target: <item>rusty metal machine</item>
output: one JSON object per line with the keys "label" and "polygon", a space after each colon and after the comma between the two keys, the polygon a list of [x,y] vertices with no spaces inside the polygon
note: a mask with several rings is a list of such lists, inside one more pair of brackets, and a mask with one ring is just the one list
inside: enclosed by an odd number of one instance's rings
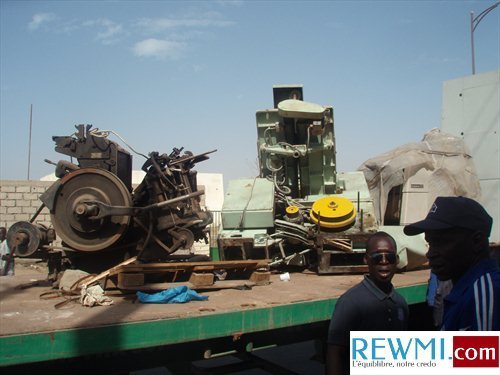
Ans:
{"label": "rusty metal machine", "polygon": [[271,259],[271,265],[306,267],[314,269],[319,273],[338,273],[362,271],[366,268],[363,262],[365,243],[368,236],[377,230],[378,226],[370,193],[362,172],[338,173],[336,166],[336,145],[335,141],[333,108],[303,101],[303,89],[301,85],[274,87],[274,108],[256,112],[260,176],[255,178],[230,181],[222,209],[222,229],[218,237],[220,259]]}
{"label": "rusty metal machine", "polygon": [[[61,160],[56,164],[56,174],[58,178],[40,198],[43,203],[35,216],[28,222],[18,222],[9,229],[7,237],[8,242],[18,256],[26,257],[38,252],[44,257],[63,259],[71,266],[91,272],[99,272],[133,256],[145,263],[171,259],[179,248],[189,249],[195,240],[207,239],[208,225],[212,224],[212,214],[200,207],[200,197],[205,192],[197,189],[197,172],[192,168],[198,163],[207,159],[212,151],[197,155],[176,148],[169,154],[149,153],[143,166],[144,177],[139,185],[132,189],[132,155],[116,143],[108,139],[109,132],[92,129],[91,125],[78,125],[76,133],[70,136],[54,136],[55,151],[77,159],[77,163]],[[53,228],[33,223],[44,206],[49,209]],[[62,253],[50,245],[55,238],[55,232],[62,242]]]}

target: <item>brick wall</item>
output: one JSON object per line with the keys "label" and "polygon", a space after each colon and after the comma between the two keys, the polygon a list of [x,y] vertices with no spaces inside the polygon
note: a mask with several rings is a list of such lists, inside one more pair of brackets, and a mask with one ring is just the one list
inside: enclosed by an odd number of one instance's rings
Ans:
{"label": "brick wall", "polygon": [[[42,181],[12,180],[0,180],[0,225],[8,228],[17,221],[29,221],[41,204],[39,197],[46,189],[52,185],[52,182]],[[37,218],[36,222],[46,225],[50,225],[50,214],[47,208],[44,208]]]}
{"label": "brick wall", "polygon": [[[22,180],[0,180],[0,225],[8,228],[16,222],[21,221],[29,221],[40,206],[41,202],[38,197],[54,183],[50,181]],[[45,207],[34,222],[42,224],[47,226],[51,225],[49,210]],[[201,254],[208,255],[210,247],[203,242],[199,242],[194,244],[192,251],[197,254]],[[202,205],[205,203],[202,200]]]}

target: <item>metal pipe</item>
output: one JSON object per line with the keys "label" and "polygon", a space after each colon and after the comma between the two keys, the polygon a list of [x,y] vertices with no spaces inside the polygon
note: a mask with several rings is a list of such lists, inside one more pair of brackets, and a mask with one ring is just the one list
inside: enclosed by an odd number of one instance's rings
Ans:
{"label": "metal pipe", "polygon": [[204,190],[200,190],[195,192],[178,197],[156,204],[154,204],[144,207],[144,210],[148,210],[156,208],[159,208],[170,205],[174,203],[202,195],[205,193]]}
{"label": "metal pipe", "polygon": [[[132,216],[136,215],[140,212],[145,212],[166,206],[204,194],[204,190],[200,190],[195,192],[158,203],[153,204],[143,207],[111,206],[99,201],[85,201],[81,203],[84,205],[90,207],[92,214],[86,217],[93,220],[101,219],[108,216]],[[96,209],[92,206],[97,206],[97,212],[93,211]],[[83,210],[84,215],[87,210]],[[74,213],[81,212],[79,207],[79,211]]]}
{"label": "metal pipe", "polygon": [[236,350],[232,350],[224,352],[218,353],[213,353],[211,349],[207,349],[204,353],[204,359],[207,359],[216,358],[233,354],[236,354],[237,352]]}
{"label": "metal pipe", "polygon": [[307,150],[305,149],[306,145],[295,145],[291,147],[293,149],[287,149],[280,145],[267,146],[263,145],[260,146],[260,150],[269,154],[283,155],[288,157],[297,158],[301,156],[305,156],[307,154]]}
{"label": "metal pipe", "polygon": [[474,12],[471,11],[470,14],[470,28],[471,52],[472,73],[473,76],[475,73],[475,61],[474,42],[474,29],[473,25],[474,19]]}
{"label": "metal pipe", "polygon": [[29,221],[31,223],[33,223],[36,218],[45,207],[45,205],[43,202]]}

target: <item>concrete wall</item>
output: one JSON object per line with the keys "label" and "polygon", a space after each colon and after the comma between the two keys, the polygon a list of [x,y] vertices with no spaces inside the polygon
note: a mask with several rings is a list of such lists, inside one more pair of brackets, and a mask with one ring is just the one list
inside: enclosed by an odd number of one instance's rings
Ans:
{"label": "concrete wall", "polygon": [[[19,180],[0,180],[0,225],[8,228],[17,221],[29,221],[41,204],[39,197],[46,189],[52,185],[52,182]],[[42,224],[50,225],[50,213],[45,207],[38,217],[36,221]]]}

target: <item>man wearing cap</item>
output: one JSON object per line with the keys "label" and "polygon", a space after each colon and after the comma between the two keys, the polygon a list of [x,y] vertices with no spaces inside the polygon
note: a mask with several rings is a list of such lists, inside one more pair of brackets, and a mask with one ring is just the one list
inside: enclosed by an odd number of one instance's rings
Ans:
{"label": "man wearing cap", "polygon": [[368,267],[369,274],[365,275],[362,281],[344,293],[337,301],[328,332],[328,349],[326,361],[326,374],[331,375],[338,375],[349,374],[349,349],[350,331],[384,331],[407,330],[409,310],[405,299],[395,291],[391,282],[397,267],[398,259],[396,243],[392,236],[384,232],[376,232],[367,241],[364,260]]}
{"label": "man wearing cap", "polygon": [[429,245],[429,249],[426,255],[432,271],[440,281],[452,280],[453,286],[451,291],[444,299],[444,312],[442,330],[474,330],[479,331],[500,330],[500,272],[496,263],[490,256],[489,247],[489,237],[492,225],[492,219],[481,205],[472,199],[461,197],[437,197],[424,220],[405,226],[403,231],[409,236],[425,233],[425,238]]}

